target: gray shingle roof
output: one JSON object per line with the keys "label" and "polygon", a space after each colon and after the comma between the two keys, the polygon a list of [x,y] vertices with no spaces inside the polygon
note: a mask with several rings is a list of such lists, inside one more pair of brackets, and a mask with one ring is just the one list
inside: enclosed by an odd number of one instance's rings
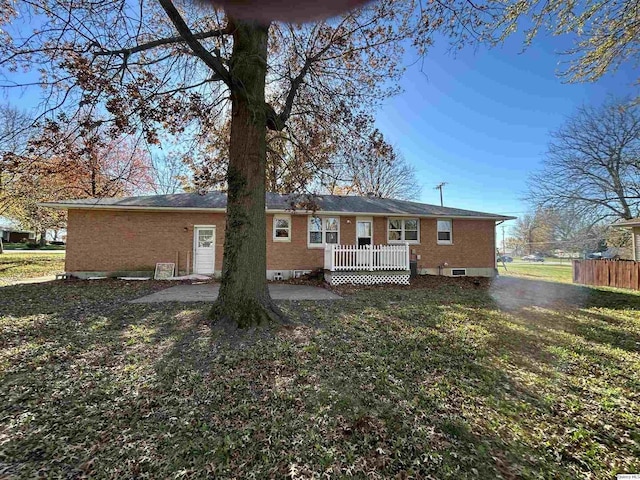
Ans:
{"label": "gray shingle roof", "polygon": [[[319,212],[401,215],[470,217],[493,218],[497,220],[503,220],[515,218],[501,215],[399,200],[364,196],[310,195],[285,194],[267,193],[267,210],[273,211],[294,210],[307,211],[309,203],[314,204]],[[166,195],[143,196],[120,198],[82,199],[43,203],[42,205],[57,208],[88,208],[133,209],[226,209],[226,194],[221,192],[210,192],[203,195],[195,193],[187,193]]]}

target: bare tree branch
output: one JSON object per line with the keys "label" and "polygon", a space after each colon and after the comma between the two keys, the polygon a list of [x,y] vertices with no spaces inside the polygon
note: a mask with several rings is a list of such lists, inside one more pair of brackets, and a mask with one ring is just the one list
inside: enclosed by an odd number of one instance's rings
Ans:
{"label": "bare tree branch", "polygon": [[237,87],[234,82],[227,68],[224,66],[217,50],[215,56],[202,45],[191,31],[179,12],[170,0],[157,0],[162,7],[180,35],[198,57],[225,82],[228,87],[233,89]]}
{"label": "bare tree branch", "polygon": [[[174,36],[155,40],[137,45],[133,47],[111,50],[102,50],[94,53],[95,56],[101,56],[122,55],[127,56],[159,47],[179,43],[188,43],[182,36]],[[218,37],[231,34],[232,30],[228,26],[222,29],[217,29],[204,32],[193,33],[192,36],[194,40],[201,40],[209,38]]]}

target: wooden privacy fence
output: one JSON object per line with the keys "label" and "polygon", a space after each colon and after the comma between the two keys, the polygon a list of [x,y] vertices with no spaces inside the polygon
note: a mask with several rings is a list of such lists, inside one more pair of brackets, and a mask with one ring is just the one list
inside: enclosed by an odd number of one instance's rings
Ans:
{"label": "wooden privacy fence", "polygon": [[573,283],[597,286],[606,286],[631,289],[640,290],[640,262],[623,260],[573,260]]}

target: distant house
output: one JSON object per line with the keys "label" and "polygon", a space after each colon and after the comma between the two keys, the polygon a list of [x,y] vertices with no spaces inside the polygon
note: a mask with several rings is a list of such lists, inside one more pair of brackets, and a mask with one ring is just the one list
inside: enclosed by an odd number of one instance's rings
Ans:
{"label": "distant house", "polygon": [[[267,197],[267,275],[269,279],[286,279],[317,269],[324,269],[326,277],[333,283],[359,282],[364,283],[406,283],[411,262],[415,264],[418,273],[453,276],[491,276],[495,274],[495,224],[513,217],[405,201],[369,197],[322,195],[313,197],[314,211],[295,209],[296,196],[269,193]],[[179,274],[190,272],[217,276],[221,273],[225,224],[226,194],[213,192],[205,195],[182,194],[120,198],[70,200],[42,204],[49,207],[68,210],[66,261],[66,272],[79,277],[111,274],[149,274],[158,262],[176,262]]]}
{"label": "distant house", "polygon": [[623,228],[627,228],[631,230],[632,236],[632,248],[633,260],[640,261],[640,218],[636,218],[634,219],[626,220],[617,222],[611,225],[612,227]]}
{"label": "distant house", "polygon": [[2,238],[2,241],[6,243],[18,243],[22,242],[35,241],[36,236],[35,233],[30,231],[17,229],[14,227],[7,225],[0,225],[0,238]]}

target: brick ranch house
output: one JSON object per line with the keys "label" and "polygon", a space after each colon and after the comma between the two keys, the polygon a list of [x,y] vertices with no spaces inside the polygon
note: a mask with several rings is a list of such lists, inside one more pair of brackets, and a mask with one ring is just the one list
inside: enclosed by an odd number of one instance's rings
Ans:
{"label": "brick ranch house", "polygon": [[[320,267],[335,284],[359,279],[360,274],[366,276],[364,283],[390,282],[405,283],[408,279],[410,261],[415,260],[418,274],[484,276],[495,276],[495,223],[514,218],[498,215],[398,200],[369,197],[325,195],[314,196],[315,211],[291,209],[296,202],[293,196],[268,193],[267,198],[267,279],[291,278]],[[219,192],[204,194],[186,194],[74,200],[43,203],[48,207],[68,210],[66,273],[81,278],[102,275],[150,275],[159,261],[176,263],[179,274],[196,273],[217,276],[221,273],[225,224],[226,194]]]}

